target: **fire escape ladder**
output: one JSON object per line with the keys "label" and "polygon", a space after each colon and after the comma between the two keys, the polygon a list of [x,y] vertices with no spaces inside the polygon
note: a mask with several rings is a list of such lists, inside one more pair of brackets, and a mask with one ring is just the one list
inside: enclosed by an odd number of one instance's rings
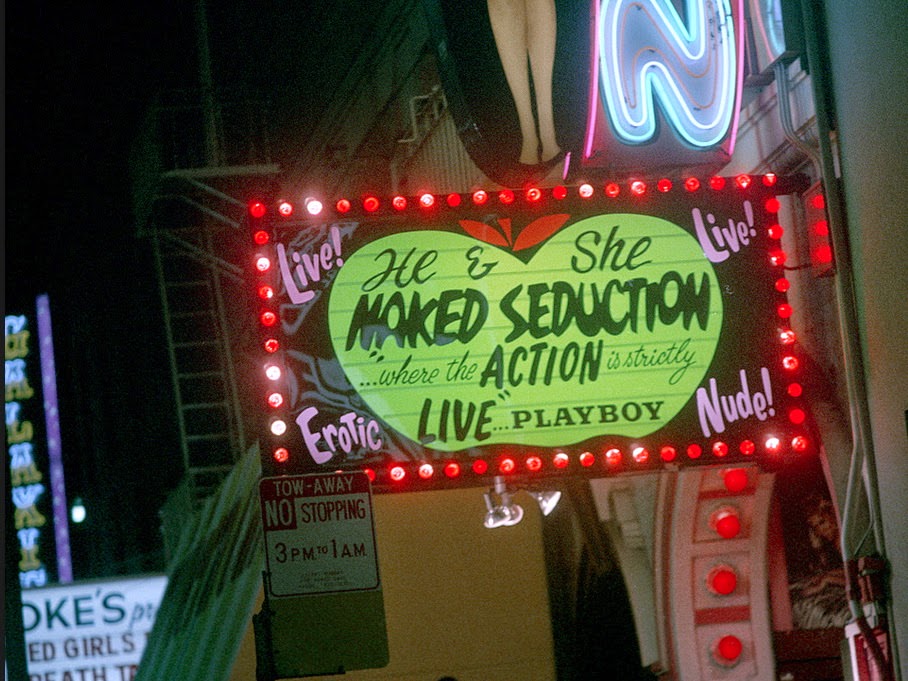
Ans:
{"label": "fire escape ladder", "polygon": [[230,343],[227,337],[221,279],[225,276],[237,276],[230,266],[212,255],[209,229],[197,228],[191,232],[187,229],[178,235],[171,231],[156,231],[153,242],[183,461],[192,496],[197,499],[206,497],[229,471],[243,450],[244,443]]}

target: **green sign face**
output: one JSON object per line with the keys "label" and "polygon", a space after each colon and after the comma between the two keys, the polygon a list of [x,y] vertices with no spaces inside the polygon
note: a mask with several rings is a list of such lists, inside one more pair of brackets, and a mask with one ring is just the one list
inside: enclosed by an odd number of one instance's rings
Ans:
{"label": "green sign face", "polygon": [[371,242],[346,259],[331,288],[328,311],[331,344],[345,375],[366,404],[398,433],[424,446],[450,452],[483,445],[513,443],[544,447],[569,446],[606,433],[631,437],[647,436],[670,422],[695,393],[713,359],[722,327],[722,302],[717,277],[696,239],[681,227],[654,216],[611,213],[582,219],[552,235],[525,263],[511,253],[464,234],[428,230],[393,234]]}
{"label": "green sign face", "polygon": [[273,475],[366,467],[390,480],[395,465],[414,473],[423,464],[427,481],[443,466],[451,484],[470,484],[457,471],[479,476],[512,458],[539,475],[575,470],[592,476],[619,469],[599,462],[633,460],[635,467],[754,458],[791,444],[805,412],[794,404],[800,396],[783,271],[773,253],[781,249],[775,192],[765,187],[728,187],[584,201],[578,196],[475,205],[461,196],[463,207],[380,209],[306,220],[276,216],[265,221],[271,231],[265,251],[276,265],[260,278],[273,289],[276,325],[264,327],[265,365],[279,368],[268,387],[265,471]]}

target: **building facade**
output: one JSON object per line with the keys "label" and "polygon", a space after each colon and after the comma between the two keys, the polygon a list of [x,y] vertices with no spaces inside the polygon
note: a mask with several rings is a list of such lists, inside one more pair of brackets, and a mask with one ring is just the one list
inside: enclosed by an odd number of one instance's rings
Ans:
{"label": "building facade", "polygon": [[[798,177],[779,211],[793,330],[801,353],[809,430],[818,446],[792,466],[667,465],[633,474],[556,479],[565,500],[551,516],[529,513],[522,524],[490,530],[482,526],[484,485],[375,495],[375,519],[391,661],[384,668],[349,672],[357,678],[558,679],[614,678],[733,679],[869,679],[874,661],[891,664],[894,678],[907,677],[904,624],[908,611],[906,391],[904,255],[906,164],[896,149],[906,130],[905,46],[897,27],[908,27],[905,6],[881,0],[856,10],[849,2],[737,3],[731,11],[746,60],[729,77],[738,79],[736,138],[698,148],[695,132],[682,144],[665,140],[669,106],[662,102],[662,135],[640,156],[626,158],[606,131],[619,139],[619,119],[604,120],[608,97],[602,93],[598,122],[587,99],[569,95],[572,79],[554,70],[556,123],[561,125],[560,154],[547,152],[541,101],[533,108],[541,138],[531,160],[511,129],[499,131],[474,102],[492,96],[480,67],[457,62],[458,36],[448,4],[402,0],[384,3],[313,128],[295,130],[291,121],[273,124],[286,143],[273,158],[168,169],[156,182],[167,183],[189,212],[168,208],[182,230],[163,226],[161,207],[149,217],[149,234],[159,261],[178,407],[187,416],[205,401],[227,405],[204,433],[183,420],[187,480],[200,481],[257,457],[262,411],[247,390],[257,363],[252,311],[242,304],[248,247],[243,247],[246,203],[260,192],[291,201],[404,197],[512,190],[620,186],[656,179]],[[227,678],[247,677],[256,663],[251,611],[242,613],[190,671],[176,642],[213,629],[217,604],[199,595],[188,613],[177,574],[194,580],[189,561],[211,559],[210,582],[243,590],[234,600],[250,608],[259,585],[248,576],[261,568],[261,528],[234,509],[235,500],[214,494],[202,511],[215,527],[221,518],[237,531],[244,548],[227,561],[210,542],[174,541],[171,582],[138,678],[210,678],[214,666]],[[166,266],[182,255],[199,262],[215,329],[190,332],[218,340],[218,400],[192,399],[181,382],[198,367],[181,361],[175,303],[184,300]],[[583,67],[584,78],[610,62],[591,58],[592,46],[605,50],[604,19],[622,3],[555,3],[560,30],[594,21],[596,39],[555,54]],[[188,485],[177,494],[168,519],[176,535],[202,485]],[[744,531],[723,535],[716,520],[726,506],[735,508]],[[693,27],[698,12],[721,11],[722,3],[689,3],[679,14]],[[226,444],[219,459],[189,444],[223,437]],[[517,90],[499,87],[493,97],[512,96],[519,110]],[[656,15],[672,3],[641,3]],[[476,27],[465,19],[462,29],[480,43]],[[271,473],[266,437],[260,455]],[[743,470],[743,484],[726,473]]]}

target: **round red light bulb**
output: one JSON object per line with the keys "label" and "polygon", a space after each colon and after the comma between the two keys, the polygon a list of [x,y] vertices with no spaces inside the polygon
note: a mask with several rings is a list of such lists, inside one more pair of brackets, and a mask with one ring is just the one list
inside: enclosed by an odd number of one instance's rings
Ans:
{"label": "round red light bulb", "polygon": [[745,174],[740,174],[735,179],[735,184],[741,189],[747,189],[751,185],[752,181],[752,176]]}
{"label": "round red light bulb", "polygon": [[719,565],[712,569],[707,576],[707,584],[710,591],[715,595],[726,596],[730,595],[736,590],[738,578],[736,572],[730,567],[726,565]]}
{"label": "round red light bulb", "polygon": [[738,536],[741,530],[741,521],[737,509],[730,507],[724,507],[714,512],[709,520],[712,527],[719,536],[725,539],[732,539]]}
{"label": "round red light bulb", "polygon": [[716,190],[720,190],[725,187],[726,181],[724,177],[718,176],[714,176],[709,179],[709,185],[711,189]]}
{"label": "round red light bulb", "polygon": [[747,486],[749,482],[749,477],[747,471],[742,468],[731,468],[725,470],[722,475],[724,485],[727,491],[734,493],[742,492]]}
{"label": "round red light bulb", "polygon": [[782,364],[783,368],[789,371],[793,371],[797,370],[799,366],[799,362],[797,358],[789,355],[782,358]]}
{"label": "round red light bulb", "polygon": [[724,664],[733,664],[738,662],[743,652],[743,645],[740,639],[733,635],[727,635],[722,637],[716,642],[715,647],[714,656],[717,661]]}
{"label": "round red light bulb", "polygon": [[813,257],[817,264],[827,264],[831,263],[833,259],[831,246],[827,244],[822,244],[812,251]]}

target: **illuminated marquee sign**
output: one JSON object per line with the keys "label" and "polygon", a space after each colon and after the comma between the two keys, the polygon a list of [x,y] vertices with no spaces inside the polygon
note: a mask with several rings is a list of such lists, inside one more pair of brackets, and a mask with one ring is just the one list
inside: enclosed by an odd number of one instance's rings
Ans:
{"label": "illuminated marquee sign", "polygon": [[368,198],[355,206],[343,199],[331,210],[310,203],[311,215],[301,219],[291,204],[255,203],[251,219],[261,332],[266,475],[366,467],[377,485],[413,487],[476,482],[481,475],[605,475],[671,465],[751,460],[779,462],[808,448],[785,275],[776,193],[785,191],[775,177],[726,180],[617,184],[466,195]]}
{"label": "illuminated marquee sign", "polygon": [[5,397],[7,453],[14,511],[14,523],[20,551],[19,575],[21,588],[44,586],[53,581],[72,582],[72,574],[56,388],[56,380],[49,303],[47,295],[37,297],[34,314],[5,315]]}
{"label": "illuminated marquee sign", "polygon": [[641,167],[670,169],[702,168],[714,173],[730,160],[735,141],[744,75],[744,0],[634,0],[597,0],[591,3],[573,0],[527,3],[520,12],[511,3],[489,0],[423,0],[438,50],[439,69],[450,109],[469,155],[488,177],[505,186],[519,186],[542,177],[568,156],[567,168],[604,169],[610,172],[633,172]]}

